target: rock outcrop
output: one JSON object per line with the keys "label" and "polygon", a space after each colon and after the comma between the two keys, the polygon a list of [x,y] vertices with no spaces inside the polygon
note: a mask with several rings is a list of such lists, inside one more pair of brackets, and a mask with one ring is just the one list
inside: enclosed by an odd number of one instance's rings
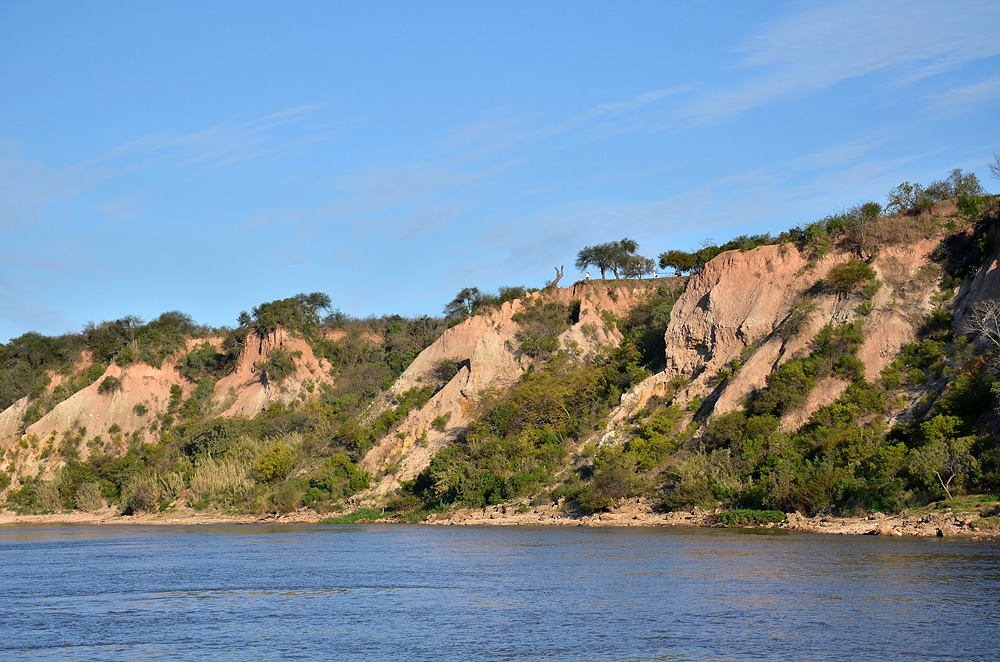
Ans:
{"label": "rock outcrop", "polygon": [[[739,407],[748,394],[765,385],[768,374],[797,354],[807,352],[814,335],[827,323],[841,324],[859,318],[860,296],[837,295],[817,286],[835,266],[853,257],[837,250],[816,261],[791,244],[762,246],[745,252],[731,250],[716,257],[692,278],[674,307],[666,334],[666,370],[644,381],[627,394],[609,422],[609,431],[643,407],[651,397],[665,394],[671,381],[680,376],[692,381],[678,396],[683,405],[693,398],[714,398],[714,411],[719,414]],[[885,247],[871,264],[883,285],[872,300],[873,310],[865,319],[865,339],[857,355],[866,365],[866,377],[871,380],[896,356],[900,347],[915,338],[915,326],[931,308],[930,298],[938,279],[921,275],[938,240],[932,237],[909,247]],[[843,380],[826,380],[801,411],[790,412],[785,427],[807,419],[816,408],[837,398],[848,383]],[[712,382],[720,370],[731,368],[737,360],[741,365],[721,388]],[[792,315],[808,311],[803,322],[794,331],[782,327]],[[808,292],[811,303],[804,304]]]}

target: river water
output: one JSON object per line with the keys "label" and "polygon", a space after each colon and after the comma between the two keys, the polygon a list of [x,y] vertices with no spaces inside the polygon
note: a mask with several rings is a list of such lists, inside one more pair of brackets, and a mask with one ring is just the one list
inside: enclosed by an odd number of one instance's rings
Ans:
{"label": "river water", "polygon": [[1000,544],[957,541],[694,529],[484,528],[357,525],[353,526],[96,527],[71,526],[0,529],[0,659],[23,660],[677,660],[998,660],[1000,651]]}

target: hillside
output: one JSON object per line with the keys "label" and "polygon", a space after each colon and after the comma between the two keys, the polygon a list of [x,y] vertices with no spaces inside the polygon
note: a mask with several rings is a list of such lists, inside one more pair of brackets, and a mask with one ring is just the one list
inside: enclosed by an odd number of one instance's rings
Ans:
{"label": "hillside", "polygon": [[[468,287],[446,307],[448,318],[354,320],[333,312],[329,298],[317,292],[259,305],[231,329],[202,329],[181,313],[167,313],[146,325],[133,317],[86,327],[81,334],[52,339],[28,333],[3,347],[0,492],[9,508],[25,513],[113,507],[126,514],[180,508],[248,514],[357,511],[413,521],[458,508],[551,508],[573,517],[613,510],[636,498],[664,510],[708,509],[841,514],[894,513],[944,500],[987,513],[1000,490],[1000,447],[997,443],[1000,329],[1000,202],[956,171],[949,181],[936,183],[937,199],[893,200],[891,215],[872,202],[774,236],[746,237],[691,253],[673,250],[660,255],[660,267],[679,274],[669,278],[596,279],[532,291],[504,287],[497,296]],[[624,240],[580,250],[580,260],[628,274],[648,269],[634,242]]]}

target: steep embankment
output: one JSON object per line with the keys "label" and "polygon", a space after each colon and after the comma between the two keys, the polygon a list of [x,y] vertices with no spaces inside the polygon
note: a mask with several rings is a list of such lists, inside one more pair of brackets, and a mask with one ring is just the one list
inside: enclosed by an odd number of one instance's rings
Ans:
{"label": "steep embankment", "polygon": [[[243,416],[252,417],[277,402],[289,404],[299,399],[304,399],[318,387],[331,382],[328,362],[315,356],[311,346],[305,339],[291,335],[285,329],[279,328],[262,338],[250,337],[234,369],[216,383],[213,398],[213,414],[222,417]],[[280,380],[269,379],[261,366],[265,366],[275,350],[285,350],[294,361],[294,371]]]}
{"label": "steep embankment", "polygon": [[[612,316],[624,316],[664,280],[623,282],[584,281],[567,288],[552,288],[503,304],[500,308],[470,317],[447,331],[417,357],[392,387],[390,395],[397,396],[411,389],[436,383],[439,366],[449,363],[458,364],[458,370],[419,411],[411,411],[391,435],[385,437],[365,455],[361,465],[375,476],[381,476],[373,491],[384,494],[399,486],[399,481],[411,479],[426,467],[435,453],[452,441],[473,415],[476,401],[486,390],[507,388],[531,366],[531,359],[519,351],[518,331],[522,328],[513,317],[538,302],[558,302],[569,306],[579,302],[577,320],[559,336],[560,347],[581,358],[589,357],[604,347],[618,345],[622,335],[610,321]],[[383,474],[388,467],[393,474]]]}
{"label": "steep embankment", "polygon": [[[32,402],[30,397],[23,398],[0,414],[0,447],[6,451],[16,478],[26,476],[50,479],[70,455],[84,461],[94,452],[122,454],[131,441],[156,442],[165,423],[181,403],[191,397],[198,385],[182,376],[178,361],[197,345],[206,342],[217,348],[221,345],[222,337],[189,340],[186,348],[157,368],[140,362],[123,367],[112,363],[99,378],[74,393],[22,430],[25,415]],[[280,328],[263,338],[251,337],[233,368],[216,383],[204,415],[211,417],[253,416],[276,402],[289,404],[303,398],[331,380],[327,363],[317,358],[306,341]],[[265,366],[276,349],[285,350],[294,362],[294,370],[280,380],[266,379]],[[60,384],[62,376],[54,375],[46,390],[47,395]]]}
{"label": "steep embankment", "polygon": [[[623,398],[622,405],[612,418],[609,430],[642,408],[650,397],[664,394],[670,381],[680,376],[692,380],[678,397],[683,405],[695,398],[709,402],[716,414],[736,409],[747,395],[764,385],[767,378],[779,365],[806,350],[814,337],[826,324],[840,325],[863,316],[857,310],[863,299],[859,294],[838,294],[822,286],[831,269],[853,257],[847,252],[833,251],[817,261],[793,244],[763,246],[744,252],[731,250],[716,257],[692,278],[674,307],[666,334],[666,369],[640,384]],[[917,326],[932,307],[930,299],[938,281],[936,272],[926,268],[939,238],[929,238],[910,246],[884,247],[870,265],[883,284],[871,299],[872,310],[864,319],[864,341],[857,354],[865,364],[865,376],[871,380],[895,357],[901,346],[913,340]],[[796,428],[816,409],[835,400],[848,385],[846,380],[830,378],[822,380],[803,407],[787,413],[782,427]],[[728,379],[718,379],[722,370],[732,371]]]}

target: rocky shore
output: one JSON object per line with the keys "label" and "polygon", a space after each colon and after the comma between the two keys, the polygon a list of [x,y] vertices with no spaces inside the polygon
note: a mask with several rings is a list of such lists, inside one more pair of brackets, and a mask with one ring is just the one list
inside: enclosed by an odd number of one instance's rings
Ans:
{"label": "rocky shore", "polygon": [[[426,523],[434,525],[579,526],[602,527],[640,527],[673,526],[710,527],[714,524],[713,512],[699,509],[666,513],[655,512],[649,504],[640,502],[624,506],[612,512],[576,517],[563,514],[556,505],[516,509],[500,506],[472,510],[464,509],[433,516]],[[961,537],[984,540],[997,538],[999,533],[978,530],[973,523],[982,518],[977,514],[954,514],[949,509],[929,514],[913,515],[886,515],[878,513],[859,518],[824,516],[807,517],[796,513],[788,513],[784,522],[766,525],[762,528],[844,535],[864,535],[942,537]]]}
{"label": "rocky shore", "polygon": [[[650,504],[641,501],[625,505],[612,512],[583,516],[568,515],[555,505],[531,507],[492,506],[484,509],[458,509],[429,517],[425,524],[439,526],[576,526],[599,527],[666,527],[671,526],[710,527],[714,525],[713,512],[699,509],[666,513],[656,512]],[[784,530],[843,535],[864,535],[966,538],[974,540],[992,541],[1000,538],[1000,532],[977,528],[978,514],[963,514],[944,509],[927,514],[884,515],[879,513],[857,518],[822,516],[806,517],[796,513],[788,513],[784,521],[762,527]],[[305,510],[282,515],[237,515],[197,511],[183,505],[160,513],[123,516],[113,507],[91,513],[77,511],[39,515],[19,515],[9,511],[0,511],[0,526],[23,526],[69,524],[110,525],[217,525],[314,524],[329,516]],[[392,517],[378,522],[393,523]]]}

